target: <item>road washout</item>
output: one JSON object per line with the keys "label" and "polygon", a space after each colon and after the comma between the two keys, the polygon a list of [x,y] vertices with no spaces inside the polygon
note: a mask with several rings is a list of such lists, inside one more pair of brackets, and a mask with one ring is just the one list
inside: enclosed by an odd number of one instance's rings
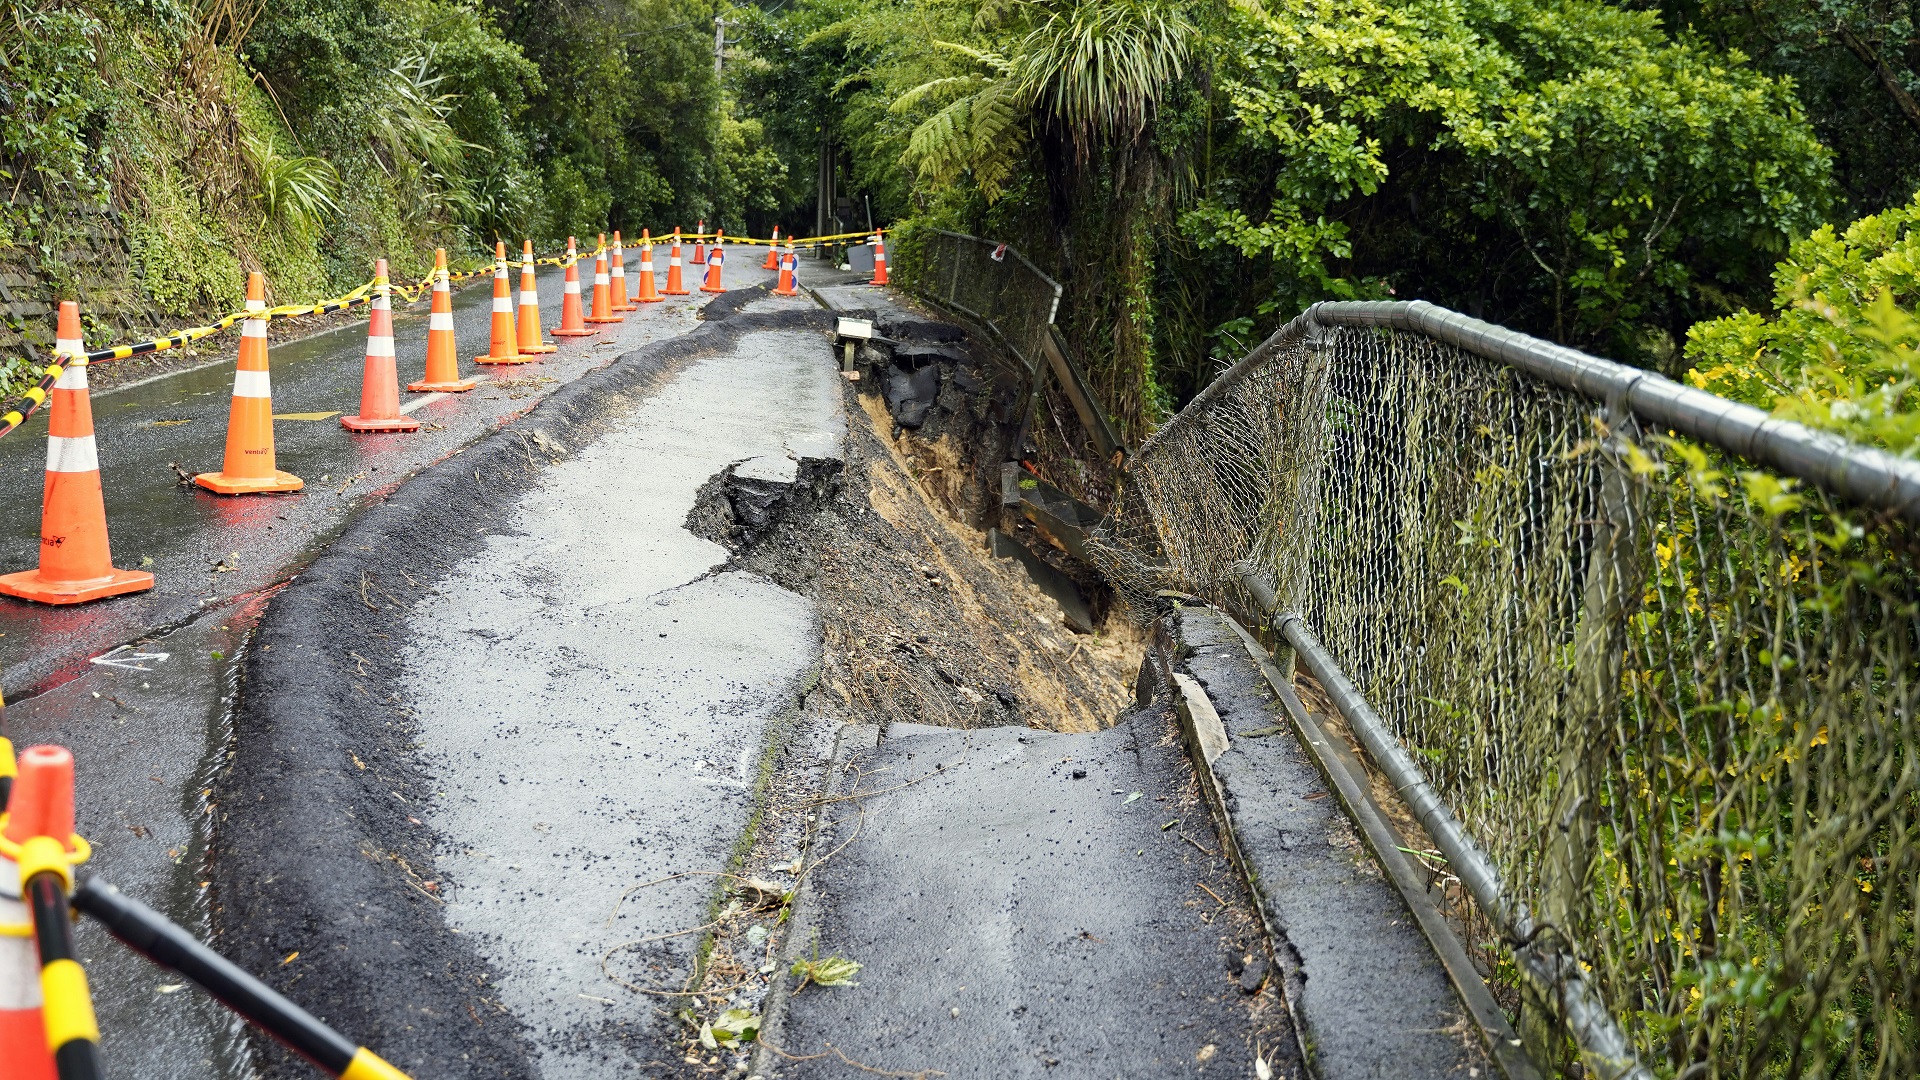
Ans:
{"label": "road washout", "polygon": [[[863,908],[847,902],[902,866],[940,866],[944,925],[988,925],[997,909],[1009,934],[1118,936],[1109,964],[1087,968],[1068,950],[979,947],[977,985],[1014,985],[1010,959],[1043,968],[1055,992],[1030,999],[1034,1021],[1059,1028],[1066,1009],[1139,1007],[1141,978],[1194,1007],[1166,1024],[1128,1025],[1162,1042],[1169,1070],[1259,1059],[1285,1067],[1290,1027],[1251,906],[1212,831],[1162,686],[1140,676],[1140,635],[1113,616],[1090,636],[1067,630],[1061,610],[923,485],[926,453],[833,362],[824,311],[750,290],[717,300],[697,331],[629,353],[392,492],[274,598],[249,650],[232,763],[220,779],[215,927],[236,959],[418,1076],[701,1076],[780,1066],[724,1032],[742,1016],[792,1017],[807,1036],[888,1053],[886,1001],[908,992],[922,1013],[944,997],[917,982],[906,925],[932,911],[899,891]],[[875,961],[876,991],[816,986],[790,1001],[795,963],[851,944]],[[1027,1053],[1020,1024],[957,1028],[962,1066]],[[965,844],[915,830],[972,793],[978,806]],[[983,772],[961,769],[941,745],[978,738]],[[839,1014],[787,1010],[825,994],[856,994]],[[995,772],[1011,753],[1058,783]],[[282,1053],[261,1047],[265,1076],[299,1075]],[[1144,899],[1128,911],[1110,902],[1123,886]],[[1050,858],[1047,844],[1072,844],[1076,859]],[[928,781],[918,752],[941,758]],[[1037,842],[1021,820],[1055,829]]]}

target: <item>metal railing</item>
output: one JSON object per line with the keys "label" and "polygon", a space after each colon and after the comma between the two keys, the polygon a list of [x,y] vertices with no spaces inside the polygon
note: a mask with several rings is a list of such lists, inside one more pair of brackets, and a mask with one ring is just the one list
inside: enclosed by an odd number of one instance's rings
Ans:
{"label": "metal railing", "polygon": [[1062,334],[1054,324],[1062,294],[1061,286],[1011,245],[944,230],[926,230],[924,242],[924,264],[915,280],[921,294],[980,326],[1020,364],[1025,381],[1029,415],[1045,374],[1053,374],[1100,457],[1110,459],[1125,450],[1121,439]]}
{"label": "metal railing", "polygon": [[1228,371],[1131,457],[1120,505],[1092,538],[1092,559],[1144,614],[1162,589],[1198,595],[1273,628],[1392,782],[1447,863],[1453,900],[1493,929],[1497,981],[1521,994],[1520,1029],[1540,1064],[1557,1065],[1569,1037],[1589,1075],[1647,1077],[1910,1076],[1920,1072],[1920,728],[1919,465],[1667,380],[1422,303],[1317,304]]}

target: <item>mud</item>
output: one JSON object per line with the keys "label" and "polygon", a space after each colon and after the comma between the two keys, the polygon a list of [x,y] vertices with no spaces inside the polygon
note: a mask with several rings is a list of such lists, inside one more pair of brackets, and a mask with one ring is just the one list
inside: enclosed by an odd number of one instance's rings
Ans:
{"label": "mud", "polygon": [[990,557],[986,533],[951,515],[949,499],[967,494],[940,487],[942,474],[959,476],[971,468],[951,449],[952,470],[928,465],[928,444],[916,435],[896,434],[882,398],[850,382],[845,390],[849,427],[845,465],[837,477],[809,477],[774,499],[750,491],[730,472],[709,482],[688,521],[689,529],[729,547],[733,566],[752,570],[820,602],[825,644],[823,684],[842,718],[857,723],[902,722],[957,727],[1017,724],[1058,731],[1091,731],[1110,726],[1124,705],[1145,639],[1124,617],[1110,616],[1091,636],[1073,633],[1056,603],[1041,592],[1015,563]]}

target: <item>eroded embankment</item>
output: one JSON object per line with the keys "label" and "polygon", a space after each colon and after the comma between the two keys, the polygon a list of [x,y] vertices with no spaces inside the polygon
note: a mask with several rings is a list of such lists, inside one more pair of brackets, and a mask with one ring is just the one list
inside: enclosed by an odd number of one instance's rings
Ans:
{"label": "eroded embankment", "polygon": [[733,550],[734,564],[759,572],[820,602],[824,640],[823,685],[839,718],[856,723],[904,722],[958,727],[1015,724],[1056,731],[1093,731],[1111,726],[1128,702],[1145,638],[1119,611],[1109,612],[1092,634],[1076,634],[1066,623],[1059,604],[1036,587],[1016,561],[992,558],[986,532],[959,515],[980,516],[985,464],[951,427],[926,436],[897,424],[879,387],[867,380],[846,384],[848,432],[844,469],[834,477],[801,477],[797,489],[770,492],[762,482],[728,473],[708,486],[687,525]]}

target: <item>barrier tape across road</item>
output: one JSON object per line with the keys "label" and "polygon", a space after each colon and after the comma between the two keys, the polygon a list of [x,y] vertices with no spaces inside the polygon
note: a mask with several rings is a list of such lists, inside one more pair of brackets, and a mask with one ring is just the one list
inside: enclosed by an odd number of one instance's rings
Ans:
{"label": "barrier tape across road", "polygon": [[[261,312],[235,311],[214,322],[145,341],[87,351],[82,366],[178,349],[226,330],[252,317],[265,320],[331,313],[372,301],[376,283],[370,280],[341,296],[307,303],[279,305]],[[715,240],[736,244],[811,249],[853,239],[864,239],[881,233],[877,230],[802,238],[760,239],[717,232],[680,234],[678,240],[700,242]],[[26,408],[15,407],[0,416],[0,438],[20,427],[47,399],[48,394],[67,366],[57,360],[41,368],[39,383],[19,395]],[[413,285],[389,285],[389,294],[412,304],[430,295],[434,276],[432,272]],[[483,266],[449,275],[450,282],[459,282],[495,272],[493,261]],[[535,258],[535,266],[568,266],[571,260],[563,254]],[[571,261],[588,261],[609,249],[603,243],[590,252],[576,254]],[[664,238],[653,242],[653,247],[673,242]],[[623,248],[647,246],[628,242]]]}

